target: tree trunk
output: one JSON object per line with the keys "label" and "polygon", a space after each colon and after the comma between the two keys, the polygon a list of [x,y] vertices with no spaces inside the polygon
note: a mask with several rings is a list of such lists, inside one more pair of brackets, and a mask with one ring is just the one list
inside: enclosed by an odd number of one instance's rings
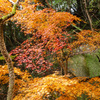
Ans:
{"label": "tree trunk", "polygon": [[91,18],[89,13],[87,9],[87,4],[86,0],[84,0],[85,11],[87,15],[90,25],[91,30],[93,31],[92,19]]}
{"label": "tree trunk", "polygon": [[64,75],[67,75],[68,73],[68,60],[67,58],[66,63],[64,70]]}
{"label": "tree trunk", "polygon": [[[65,64],[63,64],[65,66],[63,68],[64,69],[64,75],[67,75],[68,74],[68,59],[69,59],[69,53],[67,54],[67,57],[65,56],[63,49],[61,50],[61,56],[63,56],[63,58],[65,59]],[[65,64],[67,64],[65,65]]]}
{"label": "tree trunk", "polygon": [[78,17],[82,17],[83,16],[82,7],[81,7],[82,5],[82,1],[81,0],[77,0],[77,13]]}
{"label": "tree trunk", "polygon": [[13,6],[12,12],[6,15],[1,18],[0,19],[0,50],[2,55],[3,55],[8,66],[9,74],[9,84],[7,96],[7,100],[13,100],[14,86],[14,79],[15,79],[13,66],[12,59],[11,59],[7,50],[6,47],[4,40],[3,31],[3,23],[8,19],[15,15],[16,11],[17,4],[19,3],[19,0],[16,1],[15,3],[11,0],[8,1],[10,2],[14,5]]}
{"label": "tree trunk", "polygon": [[14,84],[14,73],[12,60],[9,55],[8,50],[7,52],[6,46],[4,41],[3,30],[3,23],[0,23],[0,50],[2,55],[3,55],[8,66],[9,74],[9,85],[7,97],[7,100],[13,100]]}

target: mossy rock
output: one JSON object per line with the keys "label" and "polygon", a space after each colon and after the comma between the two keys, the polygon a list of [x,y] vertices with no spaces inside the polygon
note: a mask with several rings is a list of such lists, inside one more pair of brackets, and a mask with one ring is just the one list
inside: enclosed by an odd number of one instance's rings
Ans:
{"label": "mossy rock", "polygon": [[100,53],[98,50],[98,52],[90,54],[78,55],[76,55],[70,58],[68,64],[69,71],[73,72],[76,76],[79,76],[92,77],[100,76],[100,64],[99,60],[96,55],[98,55],[100,58]]}

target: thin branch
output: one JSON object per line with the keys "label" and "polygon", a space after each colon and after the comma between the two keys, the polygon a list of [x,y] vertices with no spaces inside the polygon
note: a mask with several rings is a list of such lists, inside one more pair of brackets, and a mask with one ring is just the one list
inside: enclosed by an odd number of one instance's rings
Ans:
{"label": "thin branch", "polygon": [[47,2],[49,1],[46,0],[45,0],[45,1],[50,9],[51,8],[53,7]]}
{"label": "thin branch", "polygon": [[14,41],[18,43],[20,45],[22,44],[18,41],[17,41],[15,33],[15,27],[14,29],[14,33],[13,31],[14,35]]}
{"label": "thin branch", "polygon": [[12,47],[13,45],[9,37],[5,34],[4,36],[8,39],[10,44],[11,44]]}

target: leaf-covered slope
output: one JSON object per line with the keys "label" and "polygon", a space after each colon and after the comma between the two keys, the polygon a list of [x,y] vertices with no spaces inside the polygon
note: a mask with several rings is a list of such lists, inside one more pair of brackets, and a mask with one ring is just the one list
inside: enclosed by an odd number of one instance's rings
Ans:
{"label": "leaf-covered slope", "polygon": [[[87,81],[89,82],[83,82],[83,78],[81,82],[80,83],[81,78],[76,78],[70,79],[65,76],[58,76],[54,74],[52,75],[51,75],[41,78],[37,78],[32,81],[34,82],[29,82],[25,84],[21,89],[20,87],[19,94],[13,99],[16,100],[64,100],[62,99],[67,100],[76,100],[77,98],[77,97],[81,96],[82,93],[88,93],[86,94],[90,96],[88,97],[94,100],[99,99],[100,97],[100,78],[94,78]],[[95,82],[94,83],[94,84],[91,83]]]}
{"label": "leaf-covered slope", "polygon": [[[100,98],[100,78],[98,77],[92,78],[88,79],[90,78],[81,77],[77,77],[70,79],[66,76],[62,76],[54,74],[49,75],[45,77],[39,78],[31,78],[31,77],[27,72],[23,72],[19,69],[18,68],[14,68],[15,75],[15,96],[13,100],[77,100],[77,97],[81,96],[82,93],[86,93],[89,97],[92,100],[99,100]],[[8,70],[6,65],[4,66],[0,66],[0,84],[3,85],[7,83],[8,83],[8,78],[9,80],[7,73],[8,75]]]}

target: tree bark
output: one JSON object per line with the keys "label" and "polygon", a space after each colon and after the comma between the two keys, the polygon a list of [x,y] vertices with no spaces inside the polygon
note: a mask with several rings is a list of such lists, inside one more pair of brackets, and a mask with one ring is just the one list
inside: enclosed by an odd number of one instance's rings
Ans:
{"label": "tree bark", "polygon": [[9,85],[7,97],[7,100],[12,100],[13,98],[14,84],[14,73],[12,61],[10,57],[8,52],[7,51],[6,46],[4,41],[3,30],[3,23],[0,23],[0,50],[2,55],[3,55],[8,66],[9,72]]}
{"label": "tree bark", "polygon": [[61,51],[61,55],[63,56],[65,60],[65,64],[67,64],[63,67],[64,71],[64,75],[67,75],[68,73],[68,62],[70,51],[67,55],[67,58],[65,55],[63,49]]}
{"label": "tree bark", "polygon": [[6,15],[1,18],[0,19],[0,50],[2,55],[3,55],[8,66],[9,74],[9,84],[7,96],[7,100],[13,100],[14,88],[14,81],[15,77],[14,79],[15,75],[14,77],[14,72],[12,60],[9,55],[8,51],[7,51],[4,39],[3,32],[3,23],[8,19],[12,17],[16,12],[16,8],[19,1],[19,0],[16,1],[15,3],[11,0],[8,1],[10,2],[14,5],[13,6],[12,12],[7,15]]}
{"label": "tree bark", "polygon": [[93,31],[92,20],[87,9],[87,4],[86,0],[84,0],[85,11],[87,15],[90,25],[91,30]]}

